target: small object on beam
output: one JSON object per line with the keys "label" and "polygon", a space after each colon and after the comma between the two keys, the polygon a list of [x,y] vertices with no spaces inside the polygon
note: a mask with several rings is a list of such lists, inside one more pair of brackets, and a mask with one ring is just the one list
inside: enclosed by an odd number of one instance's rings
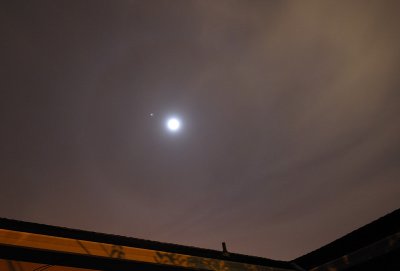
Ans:
{"label": "small object on beam", "polygon": [[225,256],[229,256],[230,255],[228,251],[227,250],[226,243],[224,242],[222,242],[223,254]]}

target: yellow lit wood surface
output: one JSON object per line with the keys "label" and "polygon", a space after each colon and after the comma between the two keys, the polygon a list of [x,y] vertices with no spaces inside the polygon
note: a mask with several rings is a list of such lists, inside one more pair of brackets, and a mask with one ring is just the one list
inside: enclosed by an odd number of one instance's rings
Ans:
{"label": "yellow lit wood surface", "polygon": [[20,261],[16,261],[0,259],[0,270],[3,271],[57,271],[94,271],[90,269],[89,269],[70,267],[53,265],[49,265],[37,263],[26,262]]}
{"label": "yellow lit wood surface", "polygon": [[220,270],[229,271],[270,271],[289,270],[236,262],[181,254],[164,252],[155,250],[116,245],[104,243],[52,236],[39,234],[0,229],[0,244],[9,245],[62,252],[81,254],[86,254],[103,257],[119,258],[150,263],[155,263],[187,267],[194,267],[204,269],[220,271]]}

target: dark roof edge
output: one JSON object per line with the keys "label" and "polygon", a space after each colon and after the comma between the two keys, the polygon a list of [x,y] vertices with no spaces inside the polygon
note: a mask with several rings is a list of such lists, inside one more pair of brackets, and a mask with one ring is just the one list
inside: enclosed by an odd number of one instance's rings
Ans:
{"label": "dark roof edge", "polygon": [[80,230],[57,226],[53,226],[31,222],[21,221],[5,218],[0,218],[0,228],[5,229],[53,236],[105,243],[155,250],[172,253],[183,254],[193,256],[225,260],[250,264],[270,266],[284,268],[290,268],[291,266],[288,262],[241,254],[229,252],[228,256],[221,251],[194,247],[160,242],[109,234]]}
{"label": "dark roof edge", "polygon": [[334,241],[322,247],[308,253],[293,260],[293,262],[306,269],[314,267],[348,254],[356,250],[369,245],[393,234],[400,232],[400,209],[397,209],[379,218],[368,224],[357,229]]}

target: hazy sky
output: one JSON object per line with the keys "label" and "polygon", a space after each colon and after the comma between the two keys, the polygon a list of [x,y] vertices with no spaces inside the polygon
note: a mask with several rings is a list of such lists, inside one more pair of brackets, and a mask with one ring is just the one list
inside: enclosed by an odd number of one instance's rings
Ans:
{"label": "hazy sky", "polygon": [[[16,219],[221,250],[221,242],[226,241],[229,251],[277,259],[293,259],[325,244],[395,209],[400,207],[400,1],[224,1],[205,0],[127,1],[66,1],[5,1],[0,10],[1,53],[0,58],[0,216]],[[165,128],[165,119],[171,115],[180,116],[183,129],[171,135]]]}

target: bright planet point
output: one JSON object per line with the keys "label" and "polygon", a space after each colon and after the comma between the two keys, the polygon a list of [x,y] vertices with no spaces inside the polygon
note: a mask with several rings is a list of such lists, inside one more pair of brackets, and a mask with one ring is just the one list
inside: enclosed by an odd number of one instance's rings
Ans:
{"label": "bright planet point", "polygon": [[167,121],[167,126],[168,130],[173,131],[171,132],[175,132],[179,130],[181,125],[181,123],[179,119],[175,118],[169,118]]}

